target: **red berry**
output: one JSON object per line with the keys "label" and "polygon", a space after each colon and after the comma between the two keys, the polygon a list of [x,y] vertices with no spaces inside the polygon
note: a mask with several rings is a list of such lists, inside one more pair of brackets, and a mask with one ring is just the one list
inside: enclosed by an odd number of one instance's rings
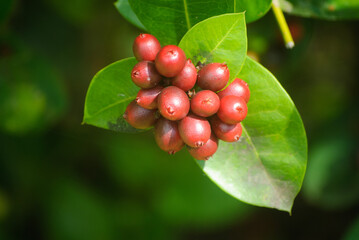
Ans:
{"label": "red berry", "polygon": [[205,65],[198,73],[198,79],[197,84],[203,89],[207,89],[215,92],[220,90],[225,87],[229,79],[229,70],[226,64],[222,63],[212,63]]}
{"label": "red berry", "polygon": [[168,45],[164,47],[163,47],[158,53],[155,60],[155,64],[157,69],[160,74],[166,77],[173,77],[179,74],[182,70],[185,65],[186,61],[186,57],[184,51],[180,48],[178,46],[172,45]]}
{"label": "red berry", "polygon": [[195,84],[197,79],[197,72],[196,68],[193,64],[190,59],[188,59],[184,67],[180,73],[172,79],[172,85],[176,86],[186,92],[194,87]]}
{"label": "red berry", "polygon": [[209,122],[204,118],[197,116],[193,114],[190,114],[187,116],[179,122],[179,128],[180,134],[184,142],[191,147],[198,147],[202,146],[207,142],[210,137],[211,133],[211,128]]}
{"label": "red berry", "polygon": [[209,90],[204,90],[199,92],[192,98],[191,103],[191,111],[197,115],[203,117],[208,117],[214,114],[218,111],[220,104],[220,100],[216,93],[213,92]]}
{"label": "red berry", "polygon": [[140,89],[135,100],[138,105],[144,108],[149,109],[157,109],[157,98],[163,88],[162,86],[156,86],[156,87],[148,89]]}
{"label": "red berry", "polygon": [[133,46],[133,52],[137,60],[140,61],[146,60],[147,61],[154,61],[158,52],[160,51],[161,47],[159,42],[155,36],[148,34],[140,34],[135,40]]}
{"label": "red berry", "polygon": [[156,123],[154,132],[155,136],[155,140],[159,147],[170,154],[173,154],[179,151],[184,145],[184,143],[180,136],[177,122],[168,120],[164,118],[160,118]]}
{"label": "red berry", "polygon": [[218,140],[214,134],[211,134],[211,136],[209,140],[202,146],[197,148],[188,148],[189,153],[196,159],[199,160],[207,160],[217,151],[218,147]]}
{"label": "red berry", "polygon": [[220,107],[217,113],[217,116],[224,122],[228,124],[235,124],[240,122],[245,119],[245,118],[247,114],[247,106],[243,98],[231,95],[230,95],[223,97],[221,100]]}
{"label": "red berry", "polygon": [[239,140],[242,134],[242,128],[241,123],[233,124],[227,124],[221,121],[217,116],[213,116],[210,120],[212,130],[217,137],[218,138],[224,141],[229,142],[234,142]]}
{"label": "red berry", "polygon": [[163,117],[173,121],[182,119],[183,118],[188,114],[190,107],[190,102],[185,92],[182,90],[174,86],[171,86],[164,88],[160,94],[159,94],[157,102],[159,111]]}
{"label": "red berry", "polygon": [[143,61],[136,64],[133,69],[131,75],[132,80],[138,87],[148,89],[146,88],[151,88],[155,86],[160,82],[162,78],[158,72],[157,71],[153,62],[145,61]]}
{"label": "red berry", "polygon": [[222,98],[225,96],[232,95],[236,96],[241,97],[245,100],[246,103],[248,103],[250,96],[250,91],[247,83],[244,81],[238,78],[237,78],[223,90],[217,93],[220,98]]}
{"label": "red berry", "polygon": [[152,126],[153,126],[157,119],[156,114],[156,110],[151,110],[140,107],[142,106],[137,105],[135,101],[132,101],[127,107],[125,112],[123,115],[124,119],[132,126],[135,128],[140,129],[146,129]]}

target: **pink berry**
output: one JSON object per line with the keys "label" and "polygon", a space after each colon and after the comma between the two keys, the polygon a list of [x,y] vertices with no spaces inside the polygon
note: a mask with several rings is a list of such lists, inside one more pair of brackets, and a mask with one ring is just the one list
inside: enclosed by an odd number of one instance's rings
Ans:
{"label": "pink berry", "polygon": [[235,142],[239,140],[242,134],[242,128],[241,123],[233,124],[227,124],[221,121],[217,116],[213,116],[210,120],[212,130],[217,137],[217,138],[227,142]]}
{"label": "pink berry", "polygon": [[156,87],[148,89],[140,89],[135,100],[138,105],[144,108],[149,109],[157,109],[157,98],[163,88],[162,86],[156,86]]}
{"label": "pink berry", "polygon": [[218,147],[218,140],[214,134],[211,134],[210,138],[203,146],[196,148],[188,148],[189,153],[196,159],[199,160],[207,160],[217,151]]}
{"label": "pink berry", "polygon": [[226,64],[222,63],[212,63],[205,65],[198,73],[198,78],[197,85],[203,89],[207,89],[215,92],[220,90],[225,87],[229,79],[229,70]]}
{"label": "pink berry", "polygon": [[221,100],[220,107],[217,113],[217,116],[224,122],[228,124],[235,124],[240,122],[245,119],[245,118],[247,114],[247,107],[246,103],[243,99],[243,98],[231,95],[230,95],[223,97]]}
{"label": "pink berry", "polygon": [[232,95],[236,96],[241,97],[245,100],[246,103],[248,103],[250,96],[250,91],[247,83],[244,81],[238,78],[237,78],[223,90],[217,93],[220,98],[222,98],[225,96]]}
{"label": "pink berry", "polygon": [[179,120],[183,118],[188,114],[190,107],[190,102],[188,98],[188,97],[184,91],[174,86],[171,86],[164,88],[159,95],[158,98],[157,102],[159,111],[162,116],[170,120],[174,121]]}
{"label": "pink berry", "polygon": [[155,139],[156,142],[159,147],[170,154],[173,154],[179,151],[184,145],[184,143],[180,136],[177,122],[168,120],[164,118],[160,118],[156,123],[154,131]]}
{"label": "pink berry", "polygon": [[143,61],[136,64],[133,69],[131,75],[132,80],[137,86],[141,88],[145,88],[145,89],[154,87],[160,82],[162,78],[158,72],[157,71],[153,62],[145,61]]}
{"label": "pink berry", "polygon": [[184,51],[180,48],[178,46],[172,45],[168,45],[164,47],[163,47],[158,53],[155,60],[155,64],[157,69],[160,74],[166,77],[173,77],[179,74],[182,70],[185,65],[186,61],[186,57]]}
{"label": "pink berry", "polygon": [[199,92],[192,98],[191,103],[191,111],[197,115],[203,117],[208,117],[214,114],[218,111],[220,104],[220,100],[216,93],[213,92],[209,90],[203,90]]}
{"label": "pink berry", "polygon": [[210,137],[211,133],[211,128],[209,122],[204,118],[197,116],[193,114],[189,114],[189,115],[182,119],[179,123],[179,130],[181,137],[186,144],[191,147],[198,147],[202,146],[207,142]]}
{"label": "pink berry", "polygon": [[156,114],[156,110],[151,110],[143,108],[137,104],[135,103],[137,102],[133,101],[127,106],[125,113],[123,115],[124,119],[132,126],[135,128],[140,129],[146,129],[152,126],[153,126],[157,119]]}
{"label": "pink berry", "polygon": [[138,61],[154,61],[158,52],[160,51],[161,47],[159,42],[156,37],[150,34],[140,34],[135,40],[133,46],[133,52],[135,56]]}
{"label": "pink berry", "polygon": [[180,73],[172,79],[172,85],[177,87],[181,89],[186,92],[193,88],[196,82],[197,78],[197,72],[196,68],[193,64],[190,59],[188,59],[184,67]]}

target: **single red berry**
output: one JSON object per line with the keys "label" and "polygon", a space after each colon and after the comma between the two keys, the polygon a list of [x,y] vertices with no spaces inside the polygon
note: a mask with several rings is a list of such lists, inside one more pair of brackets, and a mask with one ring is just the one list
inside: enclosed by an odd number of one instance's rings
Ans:
{"label": "single red berry", "polygon": [[182,70],[185,65],[186,61],[186,57],[184,51],[180,48],[178,46],[172,45],[168,45],[164,47],[163,47],[158,53],[155,60],[155,64],[157,69],[160,74],[166,77],[173,77],[179,74]]}
{"label": "single red berry", "polygon": [[248,103],[250,96],[250,91],[247,83],[244,81],[238,78],[237,78],[223,90],[217,93],[220,98],[222,98],[225,96],[232,95],[236,96],[241,97],[245,100],[246,103]]}
{"label": "single red berry", "polygon": [[156,87],[148,89],[140,89],[135,100],[138,105],[144,108],[149,109],[157,109],[157,98],[163,88],[162,86],[156,86]]}
{"label": "single red berry", "polygon": [[145,88],[145,89],[154,87],[160,82],[162,78],[158,72],[157,71],[153,62],[145,61],[143,61],[136,64],[133,69],[131,75],[132,80],[137,86],[141,88]]}
{"label": "single red berry", "polygon": [[146,129],[154,125],[157,119],[156,112],[156,110],[151,110],[143,108],[137,104],[135,103],[137,102],[133,101],[127,106],[125,113],[123,114],[123,118],[132,126],[135,128],[140,129]]}
{"label": "single red berry", "polygon": [[218,147],[218,140],[214,134],[211,134],[210,138],[203,146],[196,148],[188,148],[189,153],[196,159],[199,160],[207,160],[217,151]]}
{"label": "single red berry", "polygon": [[197,85],[203,89],[207,89],[215,92],[220,90],[225,87],[229,79],[229,70],[226,64],[222,63],[212,63],[205,65],[198,73],[198,78]]}
{"label": "single red berry", "polygon": [[158,52],[160,51],[161,47],[159,42],[156,37],[150,34],[145,34],[141,33],[135,40],[133,46],[133,51],[134,55],[138,61],[154,61]]}
{"label": "single red berry", "polygon": [[221,100],[220,107],[217,113],[217,116],[224,122],[228,124],[235,124],[240,122],[245,119],[245,118],[247,114],[247,107],[246,103],[243,98],[231,95],[230,95],[223,97]]}
{"label": "single red berry", "polygon": [[174,86],[171,86],[164,88],[159,95],[157,101],[159,111],[163,117],[173,121],[182,119],[183,118],[188,114],[190,107],[190,102],[188,98],[188,97],[184,91]]}
{"label": "single red berry", "polygon": [[203,90],[195,94],[195,95],[191,100],[191,111],[197,115],[203,117],[208,117],[214,114],[218,111],[220,104],[220,100],[216,93],[213,92],[209,90]]}
{"label": "single red berry", "polygon": [[179,151],[184,145],[184,143],[180,136],[177,122],[168,120],[164,118],[161,118],[156,122],[154,131],[155,139],[156,142],[159,147],[170,154],[173,154]]}
{"label": "single red berry", "polygon": [[218,138],[224,141],[229,142],[235,142],[239,140],[242,134],[242,128],[241,123],[233,124],[227,124],[221,121],[217,116],[213,116],[210,120],[212,130],[217,137]]}
{"label": "single red berry", "polygon": [[196,82],[197,78],[197,71],[190,59],[188,59],[184,67],[180,73],[172,79],[172,85],[173,85],[181,89],[186,92],[193,88]]}
{"label": "single red berry", "polygon": [[211,133],[211,128],[209,123],[206,118],[200,117],[193,114],[189,114],[189,115],[182,119],[179,123],[179,131],[181,136],[183,140],[188,146],[193,147],[200,147],[204,145],[204,143],[206,143],[210,137]]}

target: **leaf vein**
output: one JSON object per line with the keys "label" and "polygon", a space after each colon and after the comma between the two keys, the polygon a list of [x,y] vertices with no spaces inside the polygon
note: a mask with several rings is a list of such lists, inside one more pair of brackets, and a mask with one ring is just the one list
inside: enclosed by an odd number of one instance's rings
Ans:
{"label": "leaf vein", "polygon": [[252,146],[256,156],[261,163],[261,167],[264,169],[264,173],[265,173],[268,179],[270,184],[278,197],[280,201],[282,201],[281,194],[280,195],[280,190],[277,189],[277,185],[275,184],[270,176],[270,175],[264,165],[253,142],[244,125],[242,123],[242,128],[246,135],[249,143]]}
{"label": "leaf vein", "polygon": [[184,11],[187,25],[188,31],[191,27],[188,11],[187,0],[183,0],[184,7]]}
{"label": "leaf vein", "polygon": [[103,108],[102,108],[95,113],[91,115],[89,114],[90,115],[86,118],[88,119],[92,118],[105,111],[122,103],[135,98],[135,96],[130,96],[130,97],[122,99],[111,104],[110,104],[107,106]]}
{"label": "leaf vein", "polygon": [[218,43],[211,51],[210,54],[212,54],[223,42],[228,36],[233,29],[236,25],[238,22],[240,18],[237,18],[237,20],[233,22],[232,26],[231,26],[227,32]]}

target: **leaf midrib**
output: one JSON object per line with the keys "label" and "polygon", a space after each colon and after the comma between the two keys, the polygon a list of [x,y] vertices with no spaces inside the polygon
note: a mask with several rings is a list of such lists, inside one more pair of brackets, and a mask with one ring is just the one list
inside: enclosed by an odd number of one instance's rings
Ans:
{"label": "leaf midrib", "polygon": [[189,16],[187,2],[187,0],[183,0],[184,10],[186,21],[188,31],[191,27]]}
{"label": "leaf midrib", "polygon": [[237,24],[240,19],[241,18],[236,18],[238,19],[234,22],[233,23],[232,25],[227,32],[217,44],[211,51],[210,54],[211,54],[220,46],[230,33],[233,29],[236,24]]}

